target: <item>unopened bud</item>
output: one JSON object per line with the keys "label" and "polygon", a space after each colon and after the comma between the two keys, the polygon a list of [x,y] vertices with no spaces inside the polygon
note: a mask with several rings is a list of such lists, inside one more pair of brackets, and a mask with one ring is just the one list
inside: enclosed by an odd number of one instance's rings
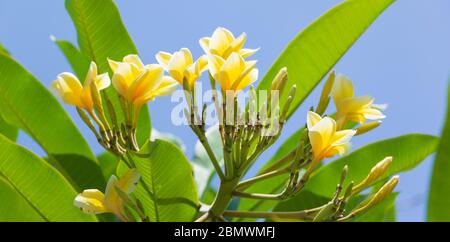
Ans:
{"label": "unopened bud", "polygon": [[377,193],[373,195],[371,199],[362,206],[358,207],[350,213],[354,216],[362,212],[371,208],[376,205],[382,201],[391,194],[394,188],[395,188],[399,181],[399,176],[394,176],[379,189]]}
{"label": "unopened bud", "polygon": [[287,67],[282,67],[275,77],[272,82],[272,86],[271,89],[273,90],[277,90],[281,92],[283,92],[283,90],[288,79]]}
{"label": "unopened bud", "polygon": [[316,111],[319,115],[322,115],[325,111],[328,106],[330,93],[334,84],[335,77],[335,73],[336,72],[332,71],[329,76],[323,87],[321,95]]}
{"label": "unopened bud", "polygon": [[376,164],[371,170],[367,176],[362,182],[355,186],[352,192],[354,194],[358,193],[365,188],[368,187],[378,180],[381,176],[382,177],[392,162],[392,156],[391,158],[390,156],[385,158],[381,161]]}
{"label": "unopened bud", "polygon": [[355,135],[360,135],[368,132],[376,128],[382,124],[382,121],[373,121],[375,122],[370,122],[362,125],[357,128],[356,127],[356,132],[357,131]]}

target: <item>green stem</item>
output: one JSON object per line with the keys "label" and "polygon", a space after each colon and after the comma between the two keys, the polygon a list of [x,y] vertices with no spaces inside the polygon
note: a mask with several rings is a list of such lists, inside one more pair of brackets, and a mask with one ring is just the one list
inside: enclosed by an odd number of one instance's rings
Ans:
{"label": "green stem", "polygon": [[223,216],[233,217],[250,218],[256,218],[283,219],[291,219],[308,220],[312,220],[314,217],[315,213],[316,213],[321,210],[323,206],[320,207],[306,210],[291,212],[269,212],[247,211],[224,211]]}
{"label": "green stem", "polygon": [[257,199],[276,200],[280,200],[284,199],[284,193],[275,194],[271,194],[253,193],[249,193],[237,191],[234,191],[232,194],[235,196],[247,198],[252,199]]}
{"label": "green stem", "polygon": [[232,195],[235,188],[239,181],[239,178],[235,178],[231,180],[225,180],[221,182],[220,186],[214,201],[208,213],[214,218],[219,218],[228,206],[232,198]]}
{"label": "green stem", "polygon": [[295,156],[295,150],[291,151],[291,152],[280,159],[272,164],[272,165],[258,173],[258,174],[262,174],[267,173],[271,171],[275,170],[290,162]]}
{"label": "green stem", "polygon": [[239,190],[244,190],[250,186],[255,183],[266,179],[284,174],[290,172],[290,170],[288,166],[287,168],[285,168],[273,171],[267,172],[244,181],[240,182],[237,187],[236,189]]}

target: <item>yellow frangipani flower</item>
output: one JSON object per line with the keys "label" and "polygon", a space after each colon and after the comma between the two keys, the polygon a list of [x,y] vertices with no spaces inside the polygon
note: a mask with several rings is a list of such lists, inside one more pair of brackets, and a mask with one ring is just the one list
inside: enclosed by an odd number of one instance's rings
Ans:
{"label": "yellow frangipani flower", "polygon": [[98,75],[97,70],[97,65],[93,62],[91,62],[84,84],[82,85],[78,78],[73,74],[68,72],[64,72],[58,75],[57,79],[52,82],[52,87],[62,99],[66,104],[73,105],[85,110],[92,111],[94,106],[92,97],[90,89],[91,83],[94,82],[98,90],[102,90],[108,87],[111,82],[107,73],[105,73]]}
{"label": "yellow frangipani flower", "polygon": [[140,177],[139,172],[135,169],[131,169],[123,175],[123,177],[118,180],[114,175],[111,176],[107,184],[106,190],[104,195],[100,190],[94,189],[88,189],[77,195],[74,200],[74,206],[78,207],[82,212],[89,214],[112,213],[114,214],[122,220],[125,221],[127,220],[123,210],[123,201],[117,192],[116,187],[123,191],[124,193],[129,194],[133,192]]}
{"label": "yellow frangipani flower", "polygon": [[352,81],[343,75],[338,75],[335,80],[331,93],[331,95],[335,103],[337,111],[336,118],[340,128],[348,121],[352,121],[357,122],[361,124],[367,120],[365,119],[373,120],[377,120],[385,118],[381,111],[385,108],[383,105],[379,105],[373,104],[374,98],[368,95],[364,96],[354,97],[354,90]]}
{"label": "yellow frangipani flower", "polygon": [[254,54],[259,49],[244,49],[242,48],[246,40],[246,33],[243,33],[235,39],[234,35],[227,29],[222,27],[218,27],[213,33],[212,37],[205,37],[200,39],[199,42],[202,48],[207,55],[212,54],[217,55],[225,59],[228,58],[231,53],[236,52],[244,58],[248,57]]}
{"label": "yellow frangipani flower", "polygon": [[190,87],[193,88],[195,81],[200,77],[201,73],[207,69],[207,59],[205,55],[202,56],[194,62],[190,50],[186,48],[181,48],[180,50],[175,52],[171,54],[167,52],[160,51],[155,56],[158,62],[170,75],[170,76],[183,85],[184,78],[188,82]]}
{"label": "yellow frangipani flower", "polygon": [[131,54],[133,55],[128,55],[123,58],[122,62],[117,62],[112,60],[108,60],[110,66],[114,73],[112,79],[113,86],[121,96],[138,107],[142,106],[146,102],[151,101],[154,97],[167,94],[174,90],[176,86],[176,81],[169,77],[165,76],[163,68],[157,64],[144,65],[138,56]]}
{"label": "yellow frangipani flower", "polygon": [[308,134],[314,156],[314,160],[318,161],[328,157],[331,157],[337,154],[341,154],[341,155],[347,151],[349,147],[349,142],[356,132],[355,130],[343,130],[337,131],[336,126],[335,120],[329,117],[325,117],[323,118],[315,112],[309,111],[307,117],[307,122]]}
{"label": "yellow frangipani flower", "polygon": [[216,55],[208,55],[208,64],[209,70],[214,79],[216,80],[224,91],[228,90],[237,91],[241,90],[248,86],[258,79],[258,69],[254,68],[256,65],[256,61],[245,61],[242,56],[235,52],[233,52],[226,60],[221,57]]}

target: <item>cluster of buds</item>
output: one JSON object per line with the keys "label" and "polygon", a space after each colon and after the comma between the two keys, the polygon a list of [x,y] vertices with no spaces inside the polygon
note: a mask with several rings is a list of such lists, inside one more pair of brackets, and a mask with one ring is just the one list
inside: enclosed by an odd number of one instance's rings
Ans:
{"label": "cluster of buds", "polygon": [[345,207],[349,200],[356,195],[357,195],[363,190],[371,186],[382,178],[390,164],[392,163],[392,157],[386,157],[375,165],[371,170],[365,179],[356,185],[351,181],[344,190],[344,182],[345,182],[349,171],[347,166],[344,167],[342,172],[340,181],[332,198],[327,204],[309,211],[309,216],[312,221],[346,221],[353,218],[358,215],[363,213],[378,204],[389,196],[400,180],[398,176],[394,176],[376,191],[367,196],[366,199],[359,204],[349,212],[345,212]]}

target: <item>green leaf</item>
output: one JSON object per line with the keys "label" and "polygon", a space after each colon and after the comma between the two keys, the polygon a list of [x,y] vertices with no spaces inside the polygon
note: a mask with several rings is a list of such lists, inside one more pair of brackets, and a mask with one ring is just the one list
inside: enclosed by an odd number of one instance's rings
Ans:
{"label": "green leaf", "polygon": [[90,62],[88,58],[81,53],[71,42],[64,40],[59,40],[52,36],[51,39],[56,43],[59,48],[63,53],[67,59],[72,68],[76,75],[80,80],[84,81],[85,78],[88,70]]}
{"label": "green leaf", "polygon": [[[216,173],[211,161],[206,151],[200,141],[197,141],[194,152],[194,158],[192,162],[191,161],[193,168],[195,181],[197,185],[198,193],[201,197],[207,189],[213,177]],[[223,158],[222,143],[219,131],[218,126],[213,126],[208,128],[205,134],[210,145],[216,157],[220,164],[223,164]]]}
{"label": "green leaf", "polygon": [[136,166],[141,175],[141,180],[138,185],[135,192],[136,198],[142,202],[147,216],[149,216],[150,221],[192,221],[196,215],[198,206],[198,199],[194,179],[192,175],[192,169],[187,159],[178,147],[166,141],[160,140],[146,143],[141,149],[138,155],[133,155],[133,159]]}
{"label": "green leaf", "polygon": [[78,191],[88,188],[96,188],[105,186],[105,182],[95,157],[84,139],[59,103],[43,85],[18,63],[10,57],[5,55],[0,54],[0,113],[7,123],[23,130],[31,136],[46,152],[50,160],[71,182]]}
{"label": "green leaf", "polygon": [[109,152],[102,152],[104,153],[100,154],[97,158],[99,162],[103,175],[104,176],[106,180],[108,180],[110,176],[114,174],[115,172],[120,159],[116,156],[113,154]]}
{"label": "green leaf", "polygon": [[[286,85],[288,87],[297,84],[297,92],[289,111],[289,116],[292,114],[314,88],[368,27],[394,0],[348,0],[338,5],[330,10],[315,21],[293,39],[271,67],[259,84],[258,89],[266,90],[270,89],[271,83],[275,76],[282,67],[288,67],[289,79]],[[289,92],[284,92],[280,99],[283,105]]]}
{"label": "green leaf", "polygon": [[0,43],[0,53],[3,54],[9,55],[9,51]]}
{"label": "green leaf", "polygon": [[169,133],[161,132],[153,128],[152,127],[151,138],[149,139],[153,140],[158,139],[166,141],[171,143],[175,145],[184,152],[186,151],[186,147],[183,141],[180,137],[176,136],[173,134]]}
{"label": "green leaf", "polygon": [[[138,52],[122,21],[116,5],[112,0],[65,0],[65,6],[73,21],[77,31],[78,39],[78,43],[82,54],[97,63],[100,73],[108,72],[110,69],[108,65],[107,59],[120,60],[125,56],[129,54],[137,54]],[[151,128],[149,113],[146,105],[141,111],[138,122],[138,131],[137,135],[138,143],[142,145],[147,141],[150,136]],[[106,93],[113,103],[113,106],[120,110],[120,105],[117,93],[111,85],[106,91]],[[122,112],[117,112],[117,120],[122,123],[124,119]]]}
{"label": "green leaf", "polygon": [[28,222],[45,221],[43,217],[40,216],[38,212],[34,210],[20,194],[16,192],[13,186],[12,186],[4,179],[0,177],[0,192],[2,199],[0,205],[0,221],[9,222]]}
{"label": "green leaf", "polygon": [[11,125],[6,122],[0,115],[0,134],[1,134],[13,141],[16,141],[18,134],[18,128]]}
{"label": "green leaf", "polygon": [[450,182],[449,178],[450,170],[450,152],[449,154],[450,146],[450,86],[449,84],[448,94],[447,115],[440,139],[434,163],[433,171],[431,179],[428,202],[427,221],[450,221]]}
{"label": "green leaf", "polygon": [[[90,215],[84,214],[73,206],[73,200],[77,194],[76,192],[58,171],[46,162],[24,148],[11,142],[4,136],[0,135],[0,175],[33,209],[40,216],[42,220],[49,221],[96,221],[95,217]],[[22,211],[15,215],[20,218]],[[7,194],[2,193],[2,203],[5,195]]]}
{"label": "green leaf", "polygon": [[381,180],[398,173],[412,169],[427,157],[435,151],[438,141],[436,137],[430,135],[420,134],[410,134],[376,142],[365,146],[328,164],[321,167],[311,175],[310,179],[306,184],[305,189],[313,192],[318,195],[327,196],[331,196],[335,190],[335,188],[339,181],[341,172],[344,166],[348,165],[349,170],[345,185],[352,181],[356,184],[362,181],[367,175],[373,166],[387,156],[393,156],[393,162],[383,176],[378,179]]}

